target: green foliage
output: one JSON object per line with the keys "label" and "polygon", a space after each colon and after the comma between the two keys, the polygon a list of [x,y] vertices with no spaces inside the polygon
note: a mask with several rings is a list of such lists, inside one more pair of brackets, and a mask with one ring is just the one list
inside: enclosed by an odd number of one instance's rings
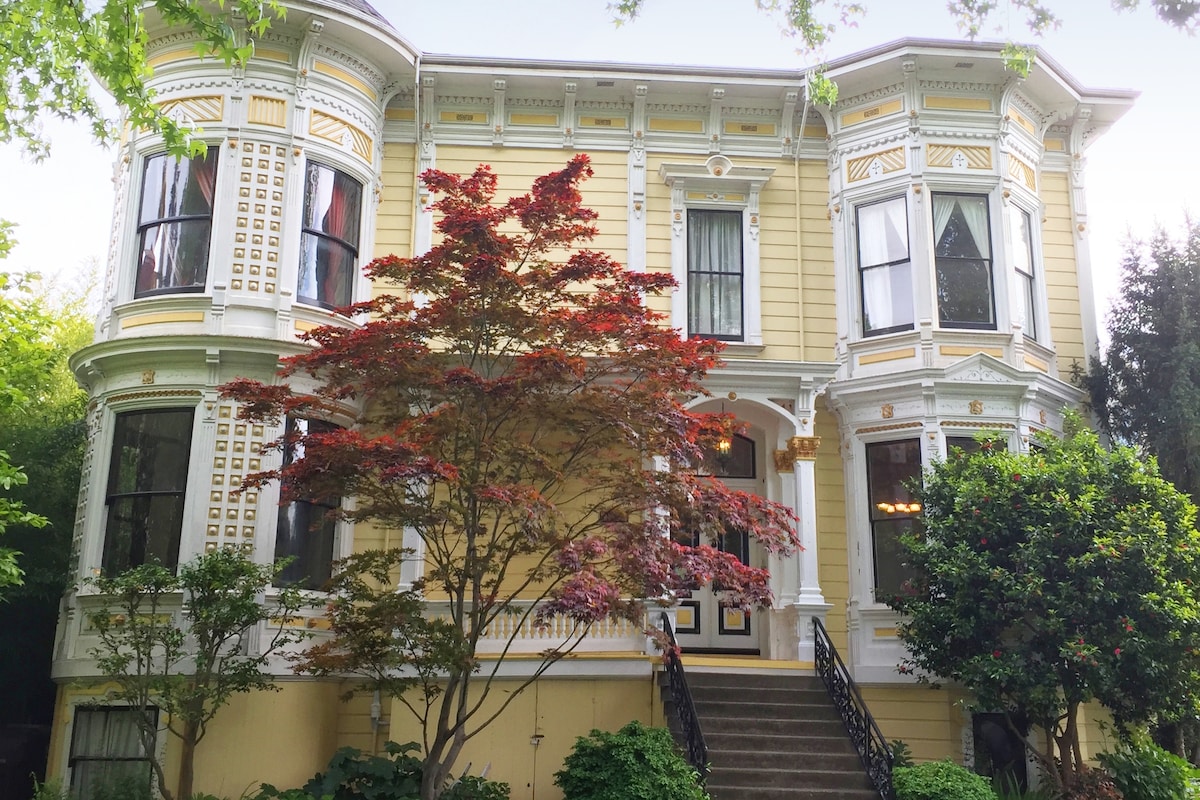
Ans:
{"label": "green foliage", "polygon": [[[422,780],[422,759],[411,754],[420,750],[420,746],[414,742],[401,745],[387,741],[384,756],[366,755],[356,748],[344,747],[335,752],[324,772],[317,775],[300,789],[280,790],[268,784],[263,785],[254,800],[415,800],[419,797]],[[508,800],[511,792],[507,783],[490,781],[477,776],[463,776],[438,794],[439,800]]]}
{"label": "green foliage", "polygon": [[1190,797],[1189,784],[1193,771],[1189,763],[1184,759],[1169,752],[1155,744],[1146,735],[1134,736],[1132,741],[1113,751],[1099,754],[1098,759],[1111,776],[1113,781],[1127,800],[1186,800]]}
{"label": "green foliage", "polygon": [[104,85],[131,125],[159,130],[171,152],[195,152],[202,144],[189,142],[190,131],[162,115],[155,92],[146,85],[153,72],[146,62],[146,46],[149,38],[147,11],[167,25],[190,28],[198,54],[214,57],[231,65],[244,63],[253,53],[254,44],[274,19],[282,18],[285,9],[275,0],[218,0],[212,4],[193,0],[154,0],[145,4],[119,0],[102,0],[92,3],[51,0],[6,0],[0,7],[0,85],[0,143],[19,141],[37,158],[46,155],[48,143],[41,134],[41,122],[48,117],[87,120],[98,139],[111,140],[116,130],[93,93],[92,75]]}
{"label": "green foliage", "polygon": [[555,784],[563,790],[565,800],[703,800],[708,797],[701,785],[696,771],[682,758],[667,729],[647,727],[633,720],[615,733],[592,730],[589,736],[578,738],[573,749],[564,762],[564,768],[555,774]]}
{"label": "green foliage", "polygon": [[910,767],[914,764],[910,748],[904,740],[895,739],[890,742],[890,746],[893,756],[893,768]]}
{"label": "green foliage", "polygon": [[[306,602],[296,588],[277,589],[271,605],[263,604],[261,597],[278,572],[280,567],[256,564],[236,551],[218,550],[200,556],[180,568],[178,576],[157,564],[140,565],[116,576],[96,578],[94,585],[106,603],[88,616],[101,643],[91,651],[100,673],[116,684],[113,699],[141,710],[154,706],[167,715],[169,731],[181,739],[184,749],[177,797],[191,796],[191,772],[195,746],[204,738],[208,723],[235,694],[276,688],[272,676],[264,671],[272,654],[305,635],[285,624]],[[152,715],[138,716],[145,752],[154,753],[155,726]],[[153,757],[151,763],[161,788],[166,786],[161,764]],[[253,646],[249,637],[265,622],[267,635]]]}
{"label": "green foliage", "polygon": [[35,779],[33,785],[34,791],[31,800],[70,800],[69,791],[56,779],[51,778],[44,782],[40,782]]}
{"label": "green foliage", "polygon": [[1104,430],[1116,439],[1135,444],[1156,457],[1163,475],[1197,500],[1200,495],[1200,341],[1200,222],[1191,220],[1181,240],[1174,239],[1161,229],[1148,241],[1130,241],[1123,258],[1121,286],[1109,314],[1109,342],[1102,361],[1093,360],[1083,382],[1091,396],[1091,403]]}
{"label": "green foliage", "polygon": [[893,786],[897,800],[996,800],[996,796],[986,779],[948,760],[928,762],[909,767],[901,767],[893,770]]}
{"label": "green foliage", "polygon": [[1194,528],[1196,507],[1129,448],[1106,449],[1072,417],[1067,438],[1041,437],[1036,451],[1019,455],[986,441],[974,455],[958,451],[926,472],[924,486],[913,487],[924,509],[924,532],[904,540],[914,578],[890,605],[907,616],[899,631],[911,655],[901,669],[916,672],[921,680],[953,679],[975,693],[979,707],[1015,712],[1054,734],[1059,753],[1040,753],[1042,763],[1069,787],[1080,768],[1077,716],[1078,706],[1095,699],[1111,711],[1119,725],[1131,725],[1155,715],[1181,715],[1195,708],[1200,667],[1193,644],[1200,639],[1200,604],[1193,582],[1200,566],[1200,536]]}

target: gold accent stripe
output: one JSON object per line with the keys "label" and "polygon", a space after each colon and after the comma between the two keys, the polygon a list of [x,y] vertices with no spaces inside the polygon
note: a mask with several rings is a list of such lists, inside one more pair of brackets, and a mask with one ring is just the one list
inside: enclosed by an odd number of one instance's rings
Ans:
{"label": "gold accent stripe", "polygon": [[593,116],[579,116],[578,126],[582,128],[595,128],[626,129],[628,126],[628,118],[623,116]]}
{"label": "gold accent stripe", "polygon": [[389,120],[410,121],[415,120],[415,109],[389,108],[385,112],[385,118]]}
{"label": "gold accent stripe", "polygon": [[805,125],[803,131],[797,130],[797,134],[807,138],[826,138],[828,134],[827,130],[822,125]]}
{"label": "gold accent stripe", "polygon": [[267,48],[255,47],[254,59],[259,59],[275,61],[285,63],[291,63],[291,57],[289,52]]}
{"label": "gold accent stripe", "polygon": [[514,125],[545,127],[557,127],[559,123],[558,114],[511,113],[509,117],[509,124]]}
{"label": "gold accent stripe", "polygon": [[858,360],[859,365],[866,365],[906,359],[915,358],[916,354],[915,348],[905,348],[901,349],[868,354],[860,356]]}
{"label": "gold accent stripe", "polygon": [[120,326],[122,330],[148,325],[168,323],[204,322],[204,312],[198,311],[196,312],[166,312],[138,315],[125,318],[121,320]]}
{"label": "gold accent stripe", "polygon": [[968,356],[980,353],[998,358],[1002,358],[1004,354],[1002,348],[988,347],[977,347],[953,345],[943,345],[939,347],[939,354],[946,356]]}
{"label": "gold accent stripe", "polygon": [[294,329],[296,333],[300,334],[309,332],[321,326],[321,324],[307,321],[294,321]]}
{"label": "gold accent stripe", "polygon": [[1044,145],[1047,151],[1061,152],[1065,152],[1066,148],[1066,144],[1063,139],[1055,138],[1046,138],[1044,141]]}
{"label": "gold accent stripe", "polygon": [[1031,190],[1036,191],[1036,173],[1032,167],[1021,159],[1014,155],[1009,154],[1008,159],[1008,175],[1016,181],[1023,184]]}
{"label": "gold accent stripe", "polygon": [[704,133],[704,124],[702,120],[692,119],[662,118],[650,118],[648,124],[648,130],[657,132]]}
{"label": "gold accent stripe", "polygon": [[287,112],[287,105],[286,100],[263,96],[251,95],[248,107],[248,122],[263,125],[282,128],[286,128]]}
{"label": "gold accent stripe", "polygon": [[[372,140],[360,129],[338,118],[320,111],[313,110],[310,125],[310,134],[344,146],[348,143],[351,150],[365,161],[371,161]],[[350,138],[346,141],[347,133]]]}
{"label": "gold accent stripe", "polygon": [[476,125],[484,125],[488,124],[488,112],[446,111],[444,110],[439,113],[439,121],[443,123],[469,124]]}
{"label": "gold accent stripe", "polygon": [[897,147],[888,150],[851,159],[847,163],[847,182],[855,182],[870,177],[871,167],[877,159],[880,163],[882,171],[885,174],[905,169],[906,159],[903,147]]}
{"label": "gold accent stripe", "polygon": [[368,84],[349,72],[332,64],[319,60],[314,60],[314,70],[358,89],[373,100],[377,100],[377,94]]}
{"label": "gold accent stripe", "polygon": [[953,166],[953,159],[958,152],[965,156],[967,169],[983,170],[992,169],[992,151],[990,147],[984,146],[929,144],[927,148],[927,162],[929,166],[948,168]]}
{"label": "gold accent stripe", "polygon": [[890,101],[856,111],[843,114],[840,119],[842,127],[850,127],[871,120],[892,115],[903,111],[904,104],[902,99],[895,99]]}
{"label": "gold accent stripe", "polygon": [[775,136],[777,129],[775,124],[771,123],[756,123],[728,120],[724,122],[723,130],[725,134],[736,135],[759,136]]}
{"label": "gold accent stripe", "polygon": [[971,111],[980,111],[987,112],[993,109],[992,101],[988,98],[970,97],[954,97],[926,95],[923,99],[924,107],[928,109]]}
{"label": "gold accent stripe", "polygon": [[1025,365],[1033,368],[1044,373],[1048,373],[1049,369],[1049,363],[1028,354],[1024,354],[1024,361]]}
{"label": "gold accent stripe", "polygon": [[194,48],[184,48],[182,49],[174,49],[157,54],[151,57],[146,60],[147,65],[153,68],[156,68],[165,64],[189,59],[196,56]]}
{"label": "gold accent stripe", "polygon": [[947,420],[939,423],[940,427],[972,428],[989,429],[1015,429],[1015,425],[1011,423],[1003,422],[972,420]]}
{"label": "gold accent stripe", "polygon": [[895,627],[877,627],[873,629],[873,634],[875,638],[896,638],[898,635],[898,629]]}
{"label": "gold accent stripe", "polygon": [[918,421],[903,423],[897,423],[859,428],[856,431],[856,435],[861,434],[891,431],[903,430],[923,427],[923,423]]}

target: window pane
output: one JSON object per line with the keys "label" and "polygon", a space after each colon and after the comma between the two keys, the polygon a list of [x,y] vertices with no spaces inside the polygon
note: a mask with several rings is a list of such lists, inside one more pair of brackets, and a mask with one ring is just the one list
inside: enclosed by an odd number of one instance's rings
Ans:
{"label": "window pane", "polygon": [[362,185],[345,173],[322,164],[309,162],[306,173],[303,225],[297,294],[299,300],[329,308],[345,306],[351,303],[356,272],[362,200]]}
{"label": "window pane", "polygon": [[1035,341],[1038,337],[1038,327],[1034,308],[1035,290],[1033,246],[1030,215],[1023,210],[1009,206],[1010,252],[1017,279],[1019,296],[1023,306],[1023,323],[1025,336]]}
{"label": "window pane", "polygon": [[146,161],[141,208],[139,223],[144,224],[155,221],[184,216],[211,216],[215,185],[218,148],[213,147],[202,157],[176,159],[172,156],[164,154],[149,157]]}
{"label": "window pane", "polygon": [[[137,710],[129,707],[76,708],[69,762],[71,770],[71,797],[87,800],[92,798],[121,796],[138,797],[148,796],[151,783],[151,770],[137,725]],[[151,725],[157,728],[157,709],[148,709]]]}
{"label": "window pane", "polygon": [[729,441],[729,450],[723,453],[715,449],[706,450],[700,472],[704,474],[730,478],[754,478],[756,474],[756,464],[755,445],[754,440],[736,433]]}
{"label": "window pane", "polygon": [[907,556],[900,542],[901,535],[913,530],[917,524],[916,519],[897,519],[880,521],[873,524],[875,599],[879,602],[885,602],[887,598],[897,595],[903,588],[903,583],[914,574],[906,561]]}
{"label": "window pane", "polygon": [[195,219],[152,225],[142,230],[140,249],[141,254],[136,277],[135,292],[137,296],[163,289],[202,290],[205,285],[211,226],[210,219]]}
{"label": "window pane", "polygon": [[189,459],[193,412],[191,408],[122,413],[116,416],[106,499],[108,513],[102,566],[108,575],[148,562],[156,562],[173,569],[177,564]]}
{"label": "window pane", "polygon": [[937,258],[936,265],[939,317],[943,325],[955,325],[986,328],[994,327],[991,263],[987,261],[968,259],[949,259]]}
{"label": "window pane", "polygon": [[909,259],[907,214],[905,197],[858,207],[858,226],[860,267],[865,268]]}
{"label": "window pane", "polygon": [[915,439],[897,442],[869,444],[866,449],[869,513],[872,543],[875,597],[878,602],[896,594],[911,575],[899,540],[900,534],[912,530],[918,523],[919,509],[907,485],[920,479],[921,463],[920,441]]}
{"label": "window pane", "polygon": [[[321,589],[330,578],[336,531],[336,519],[329,514],[340,505],[340,499],[323,499],[312,501],[296,501],[280,507],[277,519],[275,559],[293,558],[277,580],[280,585],[297,584],[304,588]],[[295,418],[287,418],[283,462],[285,467],[304,456],[304,443],[295,438],[334,430],[338,426],[324,421]]]}
{"label": "window pane", "polygon": [[987,259],[991,258],[987,199],[983,196],[934,194],[933,200],[936,255],[956,258]]}
{"label": "window pane", "polygon": [[940,321],[945,326],[995,329],[995,322],[987,197],[980,195],[933,194],[933,203],[938,305]]}
{"label": "window pane", "polygon": [[910,262],[903,262],[895,264],[870,268],[862,272],[864,327],[865,334],[913,328],[915,316]]}
{"label": "window pane", "polygon": [[737,211],[712,211],[694,210],[688,212],[688,335],[738,340],[743,337],[743,314],[742,213]]}

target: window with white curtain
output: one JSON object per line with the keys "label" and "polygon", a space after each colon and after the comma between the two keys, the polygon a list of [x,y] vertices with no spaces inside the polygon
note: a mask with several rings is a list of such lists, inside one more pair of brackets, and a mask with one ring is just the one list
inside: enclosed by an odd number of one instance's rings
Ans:
{"label": "window with white curtain", "polygon": [[1024,337],[1037,341],[1039,329],[1035,307],[1036,289],[1031,214],[1010,204],[1008,208],[1009,228],[1009,250],[1016,277],[1018,298],[1023,304],[1024,319],[1023,324]]}
{"label": "window with white curtain", "polygon": [[150,728],[157,729],[157,709],[149,708],[145,710],[127,706],[80,706],[75,709],[69,759],[71,797],[76,800],[110,797],[149,797],[152,790],[150,755],[139,731],[138,715],[145,714]]}
{"label": "window with white curtain", "polygon": [[708,210],[689,210],[687,216],[687,267],[688,335],[732,341],[743,341],[745,335],[743,293],[744,283],[741,211]]}
{"label": "window with white curtain", "polygon": [[913,284],[909,244],[907,203],[903,196],[858,206],[856,210],[858,248],[864,335],[874,335],[912,329],[914,325],[914,307]]}
{"label": "window with white curtain", "polygon": [[986,195],[934,193],[932,198],[937,298],[939,320],[943,327],[995,330],[996,326],[988,202]]}

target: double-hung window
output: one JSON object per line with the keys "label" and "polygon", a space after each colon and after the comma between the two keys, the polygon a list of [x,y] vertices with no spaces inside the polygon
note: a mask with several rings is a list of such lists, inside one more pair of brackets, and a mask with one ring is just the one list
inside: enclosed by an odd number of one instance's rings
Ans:
{"label": "double-hung window", "polygon": [[357,268],[362,200],[362,184],[346,173],[321,163],[309,162],[306,169],[302,231],[297,297],[300,301],[331,309],[348,305],[352,300]]}
{"label": "double-hung window", "polygon": [[[296,585],[308,589],[321,589],[331,577],[336,528],[335,512],[340,505],[340,498],[323,498],[307,500],[295,500],[279,508],[276,534],[275,559],[291,559],[281,572],[278,580],[281,585]],[[283,463],[285,468],[304,456],[304,444],[306,437],[335,430],[337,426],[323,421],[289,417],[286,423],[283,456]]]}
{"label": "double-hung window", "polygon": [[933,206],[937,303],[940,322],[943,327],[995,330],[996,325],[988,201],[986,195],[933,193]]}
{"label": "double-hung window", "polygon": [[173,570],[178,563],[194,412],[192,408],[127,412],[116,415],[106,498],[107,518],[102,564],[104,574],[111,576],[131,567],[154,562]]}
{"label": "double-hung window", "polygon": [[899,593],[910,575],[899,537],[917,527],[920,507],[908,488],[912,482],[921,479],[921,448],[919,439],[910,440],[866,444],[866,453],[870,527],[874,565],[874,585],[875,599],[880,602]]}
{"label": "double-hung window", "polygon": [[157,710],[153,708],[145,710],[127,706],[105,707],[81,707],[75,709],[69,758],[71,797],[75,800],[90,800],[101,797],[150,797],[152,788],[150,755],[145,747],[139,724],[138,715],[147,714],[148,727],[157,729]]}
{"label": "double-hung window", "polygon": [[914,324],[913,280],[909,244],[907,206],[905,197],[897,197],[857,207],[858,260],[861,280],[861,292],[864,335],[874,335],[912,329]]}
{"label": "double-hung window", "polygon": [[1017,296],[1023,305],[1024,321],[1023,327],[1024,337],[1037,341],[1039,334],[1039,328],[1035,305],[1036,291],[1033,242],[1030,214],[1022,209],[1010,205],[1008,209],[1009,232],[1010,240],[1009,245],[1010,255],[1014,268],[1017,285]]}
{"label": "double-hung window", "polygon": [[744,280],[741,211],[690,209],[687,214],[687,262],[688,334],[692,336],[742,342],[745,336],[744,317]]}
{"label": "double-hung window", "polygon": [[166,154],[152,155],[145,160],[138,225],[139,247],[134,293],[135,297],[166,293],[203,291],[206,282],[218,156],[215,146],[203,157],[179,158]]}

